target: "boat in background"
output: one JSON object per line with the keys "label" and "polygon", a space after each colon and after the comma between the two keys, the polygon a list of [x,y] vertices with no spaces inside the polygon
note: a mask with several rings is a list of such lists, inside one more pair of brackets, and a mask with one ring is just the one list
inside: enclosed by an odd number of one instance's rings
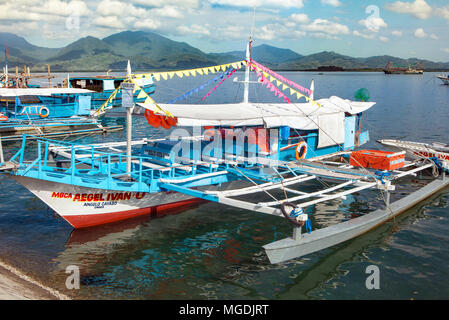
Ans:
{"label": "boat in background", "polygon": [[[126,78],[127,77],[104,75],[106,76],[92,76],[70,77],[69,80],[69,88],[86,89],[90,91],[92,109],[98,109],[107,102],[110,97]],[[140,98],[139,95],[141,90],[147,95],[152,95],[155,91],[155,85],[151,76],[139,79],[136,79],[138,85],[142,89],[134,93],[134,98],[136,102],[144,102],[146,98]],[[125,110],[121,109],[122,101],[122,97],[121,92],[117,92],[113,99],[109,99],[109,107],[114,108],[113,112],[125,112]],[[67,87],[67,79],[62,86]]]}
{"label": "boat in background", "polygon": [[12,141],[20,139],[23,133],[32,133],[39,137],[55,137],[69,135],[77,135],[93,133],[101,133],[122,130],[123,126],[115,126],[103,127],[98,120],[90,117],[91,113],[91,99],[89,90],[68,88],[0,88],[0,135],[3,141]]}
{"label": "boat in background", "polygon": [[442,84],[449,85],[449,75],[447,76],[442,75],[438,75],[437,78],[438,78],[444,83]]}
{"label": "boat in background", "polygon": [[443,166],[449,167],[449,144],[445,144],[436,142],[432,143],[426,143],[406,141],[388,139],[378,140],[380,144],[393,148],[407,151],[409,154],[417,159],[424,159],[436,158],[441,161]]}
{"label": "boat in background", "polygon": [[420,75],[424,73],[423,67],[421,61],[419,64],[415,69],[410,66],[406,68],[396,67],[392,67],[391,62],[392,61],[389,61],[385,69],[383,70],[385,74],[401,74],[416,75]]}

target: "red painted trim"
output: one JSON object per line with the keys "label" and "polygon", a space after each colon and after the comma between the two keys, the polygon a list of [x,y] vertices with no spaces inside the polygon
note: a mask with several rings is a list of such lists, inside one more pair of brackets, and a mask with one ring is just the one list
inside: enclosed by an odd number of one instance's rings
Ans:
{"label": "red painted trim", "polygon": [[198,198],[178,202],[165,204],[157,206],[137,209],[126,211],[115,212],[99,214],[76,215],[68,216],[63,216],[64,219],[76,229],[84,228],[102,225],[146,215],[156,215],[164,213],[169,214],[173,210],[178,209],[177,212],[182,208],[186,210],[193,206],[206,201]]}

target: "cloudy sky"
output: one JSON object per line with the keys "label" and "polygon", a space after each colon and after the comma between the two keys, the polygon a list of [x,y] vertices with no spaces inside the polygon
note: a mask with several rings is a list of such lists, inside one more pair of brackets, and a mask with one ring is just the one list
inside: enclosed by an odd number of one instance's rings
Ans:
{"label": "cloudy sky", "polygon": [[[125,30],[139,30],[155,32],[174,40],[186,42],[206,52],[221,52],[243,49],[252,29],[256,46],[264,43],[293,50],[301,54],[310,54],[326,50],[357,57],[388,54],[405,58],[414,57],[429,59],[436,61],[449,61],[449,0],[443,0],[269,0],[130,0],[126,1],[110,0],[0,0],[0,32],[12,32],[22,36],[35,45],[51,47],[61,47],[87,35],[101,38]],[[253,17],[254,7],[256,12],[253,30]]]}

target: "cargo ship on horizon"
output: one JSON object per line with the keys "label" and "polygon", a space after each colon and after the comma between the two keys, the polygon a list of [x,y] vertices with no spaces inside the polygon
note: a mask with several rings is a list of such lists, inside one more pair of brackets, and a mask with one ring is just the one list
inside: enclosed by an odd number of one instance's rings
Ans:
{"label": "cargo ship on horizon", "polygon": [[422,62],[420,62],[417,68],[413,68],[410,66],[407,68],[393,67],[391,66],[391,62],[388,62],[386,69],[382,70],[386,73],[384,74],[423,74],[424,72],[422,64]]}

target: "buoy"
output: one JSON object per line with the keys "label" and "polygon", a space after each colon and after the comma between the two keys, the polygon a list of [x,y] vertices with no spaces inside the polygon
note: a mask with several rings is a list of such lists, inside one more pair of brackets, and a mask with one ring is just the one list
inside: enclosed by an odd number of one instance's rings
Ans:
{"label": "buoy", "polygon": [[305,158],[307,154],[307,145],[304,141],[300,143],[299,143],[296,148],[295,157],[298,160],[305,159]]}
{"label": "buoy", "polygon": [[[41,118],[45,118],[49,116],[49,112],[50,113],[48,108],[44,106],[42,107],[41,107],[39,111],[39,115]],[[43,112],[44,110],[45,112],[45,113]]]}

